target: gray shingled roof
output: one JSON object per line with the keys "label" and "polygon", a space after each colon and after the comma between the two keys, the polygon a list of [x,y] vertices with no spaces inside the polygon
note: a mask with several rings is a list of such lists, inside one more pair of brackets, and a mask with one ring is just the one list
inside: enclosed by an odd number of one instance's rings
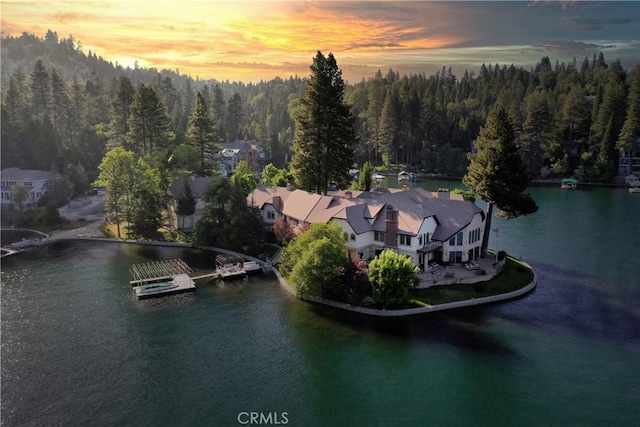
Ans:
{"label": "gray shingled roof", "polygon": [[0,170],[1,181],[32,181],[49,180],[51,175],[50,172],[39,170],[24,170],[19,168],[13,167],[8,168]]}
{"label": "gray shingled roof", "polygon": [[283,213],[290,217],[311,223],[316,222],[327,223],[332,217],[346,220],[358,235],[372,230],[379,231],[386,231],[386,215],[383,207],[390,205],[398,211],[398,232],[402,234],[417,235],[425,219],[433,216],[438,224],[432,238],[439,241],[446,241],[471,222],[475,214],[480,213],[484,215],[483,210],[470,201],[465,200],[460,196],[451,194],[449,199],[439,198],[437,193],[427,191],[419,188],[406,190],[392,189],[384,189],[368,192],[337,192],[332,196],[325,196],[298,190],[290,192],[283,188],[276,190],[272,187],[261,187],[252,193],[257,206],[262,207],[266,200],[271,200],[276,194],[271,191],[283,192],[289,196],[283,198],[284,204]]}
{"label": "gray shingled roof", "polygon": [[[210,182],[223,178],[220,176],[215,177],[189,177],[191,189],[194,198],[201,198]],[[173,181],[170,187],[170,191],[174,198],[178,199],[181,195],[184,184],[184,179],[180,178]]]}
{"label": "gray shingled roof", "polygon": [[[404,191],[389,192],[385,191],[379,191],[364,193],[361,197],[392,205],[398,212],[398,232],[413,235],[417,234],[425,218],[434,216],[438,225],[432,237],[434,240],[445,241],[471,222],[475,214],[483,211],[472,202],[465,200],[460,196],[454,195],[449,199],[439,199],[436,194],[417,188]],[[378,210],[378,214],[372,228],[377,231],[386,231],[386,220],[384,212]]]}

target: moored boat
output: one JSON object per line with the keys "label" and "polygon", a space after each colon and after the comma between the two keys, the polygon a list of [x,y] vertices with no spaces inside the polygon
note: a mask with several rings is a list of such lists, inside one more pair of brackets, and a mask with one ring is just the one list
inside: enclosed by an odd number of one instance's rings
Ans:
{"label": "moored boat", "polygon": [[401,171],[398,175],[398,181],[407,181],[410,179],[410,175],[409,173],[405,171]]}
{"label": "moored boat", "polygon": [[566,178],[562,180],[561,185],[561,189],[568,190],[573,190],[577,189],[577,186],[578,182],[576,179],[572,178]]}

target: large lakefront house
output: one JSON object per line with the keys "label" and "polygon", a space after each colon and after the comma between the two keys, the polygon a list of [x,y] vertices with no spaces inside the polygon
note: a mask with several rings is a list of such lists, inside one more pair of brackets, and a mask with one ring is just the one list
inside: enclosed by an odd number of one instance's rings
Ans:
{"label": "large lakefront house", "polygon": [[26,198],[23,203],[23,207],[27,209],[35,209],[40,199],[49,193],[49,186],[51,182],[51,173],[39,170],[25,170],[11,166],[10,168],[2,169],[0,173],[1,189],[0,196],[0,200],[2,208],[6,208],[15,207],[16,202],[15,195],[16,188],[23,188],[26,192]]}
{"label": "large lakefront house", "polygon": [[352,260],[372,258],[387,248],[410,256],[415,264],[424,269],[430,261],[454,263],[468,262],[479,258],[485,215],[483,210],[460,195],[452,194],[447,190],[432,192],[420,188],[408,189],[380,189],[368,192],[349,190],[338,191],[330,195],[319,195],[300,190],[293,190],[282,187],[258,187],[246,199],[261,210],[262,218],[266,224],[272,224],[281,219],[298,228],[307,224],[336,222],[342,227],[346,251]]}

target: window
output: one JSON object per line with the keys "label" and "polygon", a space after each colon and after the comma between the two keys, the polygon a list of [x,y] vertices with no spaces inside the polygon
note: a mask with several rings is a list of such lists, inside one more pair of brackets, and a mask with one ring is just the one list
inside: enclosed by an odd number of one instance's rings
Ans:
{"label": "window", "polygon": [[480,236],[481,232],[480,227],[469,232],[469,243],[474,243],[480,240]]}
{"label": "window", "polygon": [[348,233],[344,232],[343,235],[343,239],[345,242],[348,241]]}
{"label": "window", "polygon": [[463,244],[463,232],[459,232],[457,235],[457,245],[460,246]]}
{"label": "window", "polygon": [[449,262],[452,263],[461,263],[462,261],[462,251],[452,251],[450,252],[449,253]]}
{"label": "window", "polygon": [[402,235],[399,235],[400,240],[400,244],[403,245],[410,246],[411,244],[411,236],[400,234]]}
{"label": "window", "polygon": [[456,242],[455,236],[453,237],[449,240],[449,246],[454,246],[456,245],[455,241]]}
{"label": "window", "polygon": [[356,240],[356,237],[354,233],[351,233],[350,238],[353,242],[354,241]]}
{"label": "window", "polygon": [[268,211],[267,212],[267,218],[270,219],[275,219],[275,212],[270,210]]}
{"label": "window", "polygon": [[374,234],[374,240],[380,242],[384,242],[385,240],[385,233],[383,232],[375,231]]}

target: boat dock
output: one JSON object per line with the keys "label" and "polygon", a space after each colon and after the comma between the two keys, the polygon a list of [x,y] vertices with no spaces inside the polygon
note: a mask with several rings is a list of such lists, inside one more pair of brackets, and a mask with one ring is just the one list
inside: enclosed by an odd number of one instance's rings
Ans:
{"label": "boat dock", "polygon": [[170,280],[179,275],[186,275],[188,276],[194,273],[193,269],[180,259],[174,259],[131,265],[130,272],[133,278],[130,282],[131,286],[138,286],[151,283],[162,282]]}
{"label": "boat dock", "polygon": [[193,279],[186,274],[178,274],[167,281],[153,282],[140,285],[135,287],[135,292],[138,299],[144,299],[158,297],[173,294],[195,291],[196,287]]}
{"label": "boat dock", "polygon": [[260,263],[253,261],[244,261],[241,257],[225,256],[219,255],[216,259],[217,268],[209,273],[195,276],[192,268],[180,259],[165,260],[132,265],[129,270],[133,278],[130,282],[138,299],[150,298],[196,290],[195,280],[210,278],[214,279],[229,280],[246,277],[248,273],[263,271],[263,267]]}
{"label": "boat dock", "polygon": [[185,262],[180,259],[174,259],[131,265],[130,272],[133,278],[130,282],[138,299],[144,299],[186,292],[195,291],[196,288],[194,280],[189,276],[195,272]]}

